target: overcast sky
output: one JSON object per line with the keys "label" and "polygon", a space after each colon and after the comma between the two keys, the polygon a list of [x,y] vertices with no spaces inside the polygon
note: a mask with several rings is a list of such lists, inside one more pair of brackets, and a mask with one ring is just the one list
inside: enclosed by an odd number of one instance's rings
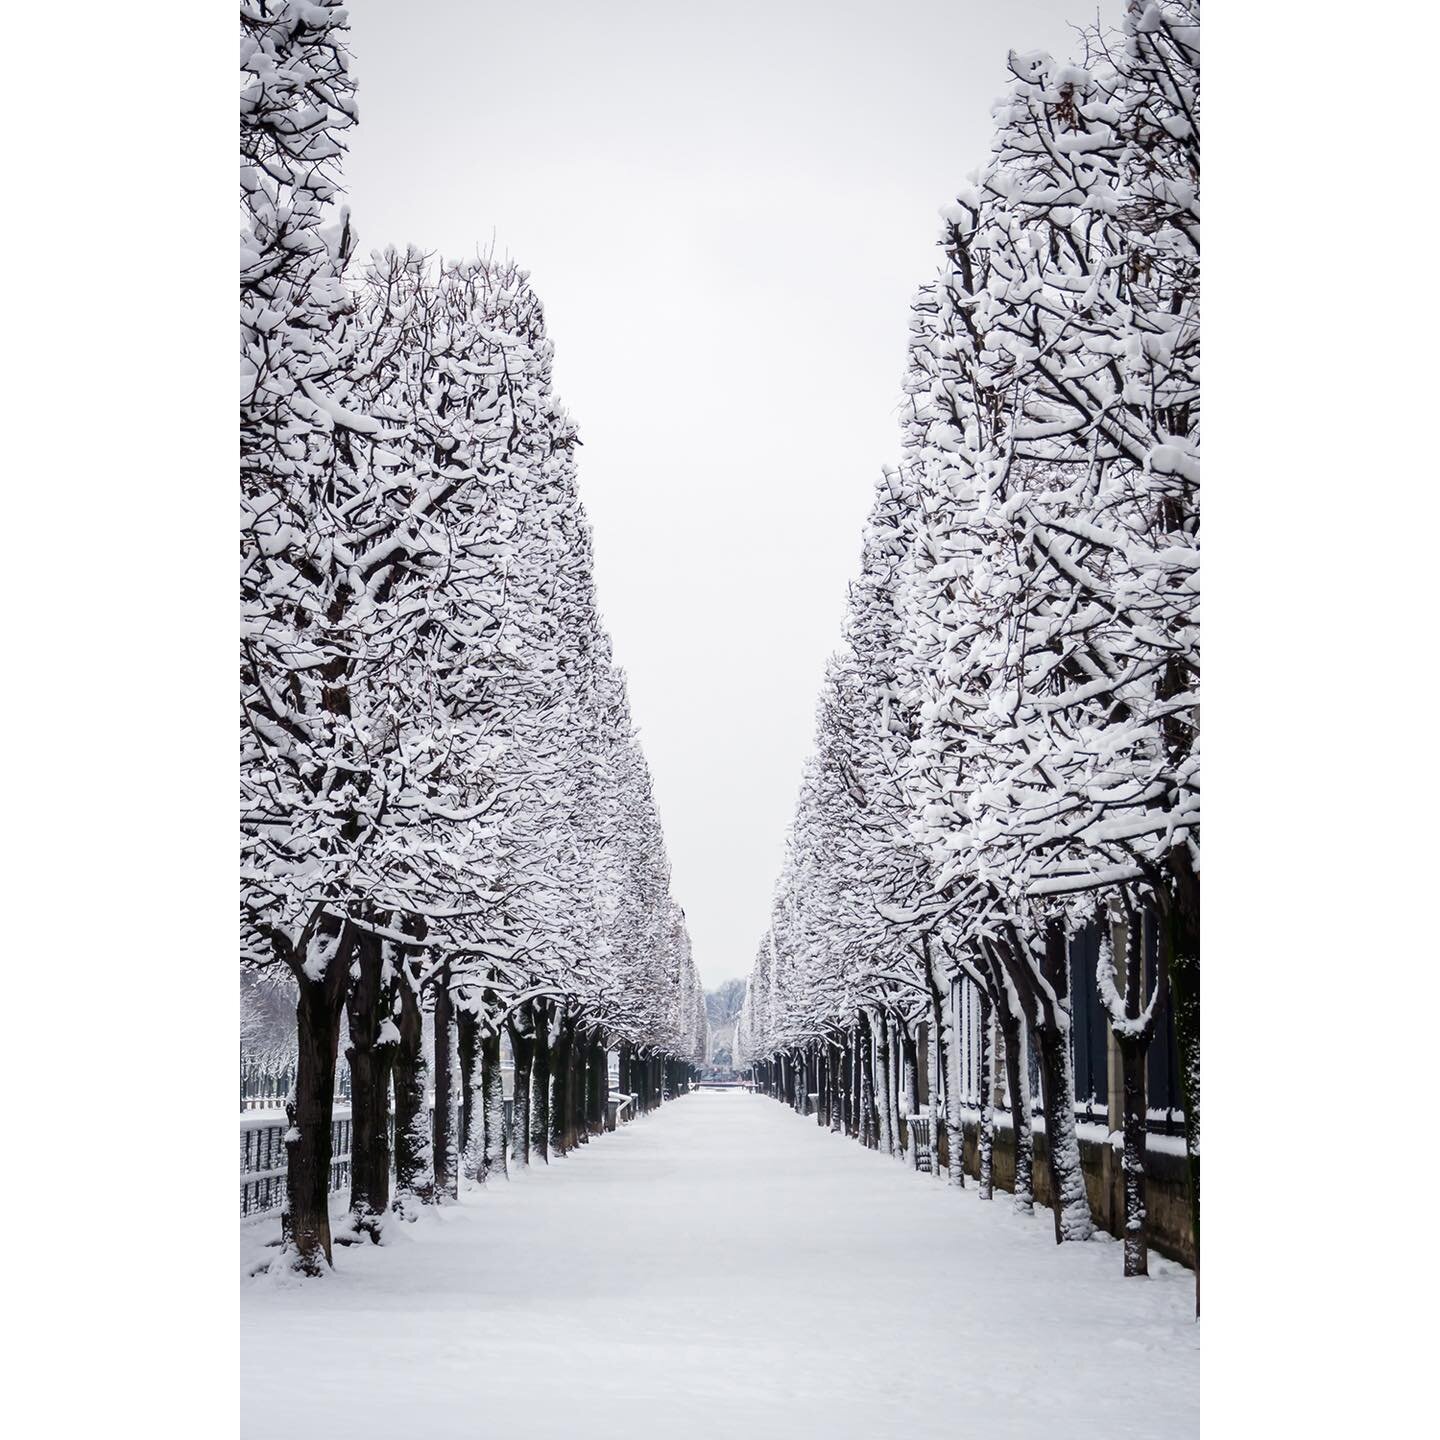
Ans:
{"label": "overcast sky", "polygon": [[580,490],[594,528],[598,594],[650,765],[673,868],[673,893],[686,910],[697,964],[708,987],[748,971],[762,932],[812,726],[824,658],[835,645],[873,485],[883,463],[894,461],[909,297],[934,268],[938,210],[987,152],[990,102],[1004,90],[1007,49],[1071,52],[1071,22],[1095,17],[1093,0],[914,0],[631,3],[627,0],[358,0],[351,10],[361,121],[346,170],[362,250],[410,242],[457,257],[494,244],[531,270],[557,348],[556,386],[581,428]]}

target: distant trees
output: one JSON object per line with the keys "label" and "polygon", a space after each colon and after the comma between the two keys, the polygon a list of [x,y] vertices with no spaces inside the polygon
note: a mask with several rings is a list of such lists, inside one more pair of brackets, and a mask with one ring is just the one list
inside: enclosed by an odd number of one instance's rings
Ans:
{"label": "distant trees", "polygon": [[704,1047],[703,1004],[624,690],[594,606],[588,527],[575,489],[575,428],[552,393],[543,312],[523,270],[493,259],[438,265],[418,250],[384,250],[356,273],[348,215],[337,207],[344,134],[356,117],[341,8],[327,0],[242,0],[241,15],[242,961],[255,970],[283,967],[296,987],[296,1079],[289,1105],[283,1265],[316,1275],[333,1259],[328,1206],[332,1114],[339,1035],[348,1026],[354,1138],[349,1222],[341,1238],[381,1238],[390,1197],[392,1130],[396,1210],[409,1217],[504,1168],[501,1038],[510,1035],[516,1066],[514,1156],[520,1164],[583,1141],[604,1115],[605,1049],[617,1045],[654,1068],[646,1102],[683,1088]]}
{"label": "distant trees", "polygon": [[724,982],[714,990],[706,993],[705,1002],[707,1017],[711,1025],[717,1026],[731,1022],[738,1014],[744,999],[746,984],[744,978],[734,978]]}
{"label": "distant trees", "polygon": [[[901,466],[885,478],[867,529],[861,581],[852,591],[845,646],[830,667],[777,908],[805,922],[774,924],[746,1001],[750,1056],[764,1067],[798,1043],[814,1046],[870,1028],[858,1065],[876,1067],[876,1134],[888,1149],[896,1078],[892,1033],[905,1045],[928,988],[937,1035],[944,987],[962,975],[976,986],[1005,1057],[1018,1153],[1029,1145],[1027,1049],[1036,1054],[1058,1240],[1084,1238],[1092,1228],[1075,1128],[1067,935],[1098,923],[1105,941],[1098,988],[1126,1066],[1127,1273],[1143,1273],[1144,1054],[1160,989],[1168,986],[1180,1052],[1198,1251],[1199,1031],[1198,557],[1199,553],[1199,5],[1132,0],[1119,34],[1090,33],[1083,66],[1015,54],[989,160],[945,212],[944,264],[914,302]],[[1142,915],[1158,920],[1161,978],[1148,982],[1140,951]],[[953,1157],[958,1119],[952,1076],[949,1142]]]}
{"label": "distant trees", "polygon": [[735,1028],[744,999],[746,983],[742,977],[724,981],[717,989],[707,992],[704,997],[707,1038],[706,1062],[717,1071],[729,1071],[735,1069]]}

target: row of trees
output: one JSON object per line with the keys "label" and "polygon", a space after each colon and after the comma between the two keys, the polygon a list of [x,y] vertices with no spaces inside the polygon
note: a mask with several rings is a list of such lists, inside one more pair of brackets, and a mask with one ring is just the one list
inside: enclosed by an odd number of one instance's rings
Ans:
{"label": "row of trees", "polygon": [[241,0],[242,958],[247,967],[285,973],[296,987],[297,1036],[282,1263],[315,1274],[332,1260],[327,1204],[337,1050],[344,1016],[353,1108],[351,1231],[379,1238],[383,1216],[438,1200],[505,1167],[499,1082],[501,1036],[507,1033],[516,1068],[512,1164],[574,1143],[594,1113],[607,1048],[620,1047],[623,1082],[656,1096],[704,1054],[705,1016],[682,913],[669,894],[669,867],[646,764],[634,737],[624,682],[596,613],[588,526],[576,492],[576,429],[554,395],[543,310],[523,270],[492,257],[439,265],[418,250],[385,250],[360,267],[339,181],[347,131],[357,120],[342,8],[332,0]]}
{"label": "row of trees", "polygon": [[[1029,1052],[1037,1059],[1058,1241],[1092,1233],[1075,1123],[1066,946],[1074,926],[1100,924],[1099,992],[1124,1061],[1125,1273],[1145,1273],[1145,1054],[1167,989],[1180,1055],[1197,1256],[1199,1212],[1199,508],[1199,16],[1197,0],[1130,0],[1120,33],[1087,32],[1080,64],[1014,53],[989,159],[944,214],[943,265],[913,302],[901,461],[878,484],[840,649],[829,664],[783,872],[743,1006],[741,1050],[765,1080],[793,1089],[797,1065],[838,1102],[832,1122],[887,1150],[896,1146],[898,1076],[913,1075],[915,1025],[927,1018],[947,1051],[947,1138],[952,1178],[963,1184],[958,1044],[943,1022],[943,995],[962,976],[982,995],[982,1043],[1003,1049],[1017,1154],[1015,1204],[1032,1205]],[[994,1105],[983,1095],[978,1130],[981,1194],[990,1194]],[[1141,928],[1147,913],[1158,921],[1160,962],[1147,977]]]}

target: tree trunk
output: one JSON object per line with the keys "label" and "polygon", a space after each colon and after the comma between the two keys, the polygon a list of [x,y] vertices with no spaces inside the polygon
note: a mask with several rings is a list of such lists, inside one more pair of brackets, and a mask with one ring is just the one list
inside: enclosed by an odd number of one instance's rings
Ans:
{"label": "tree trunk", "polygon": [[609,1090],[609,1076],[608,1055],[603,1035],[597,1031],[590,1040],[588,1073],[586,1089],[587,1099],[587,1125],[591,1135],[598,1135],[604,1132],[608,1112]]}
{"label": "tree trunk", "polygon": [[[618,1048],[617,1081],[620,1093],[631,1097],[631,1105],[623,1111],[626,1122],[632,1118],[635,1103],[632,1070],[632,1054],[630,1044],[622,1042]],[[621,1122],[617,1115],[617,1125]]]}
{"label": "tree trunk", "polygon": [[875,1098],[878,1124],[878,1148],[889,1155],[895,1152],[895,1139],[893,1129],[893,1111],[890,1099],[891,1081],[891,1069],[888,1035],[888,1023],[882,1016],[875,1026],[875,1037],[874,1080],[876,1088]]}
{"label": "tree trunk", "polygon": [[403,962],[397,985],[399,1043],[396,1048],[393,1075],[395,1098],[395,1132],[394,1141],[396,1180],[392,1211],[413,1220],[415,1204],[432,1204],[435,1197],[431,1125],[427,1107],[428,1076],[423,1054],[423,1020],[414,976],[408,962]]}
{"label": "tree trunk", "polygon": [[483,1124],[481,1177],[482,1183],[495,1175],[503,1176],[507,1174],[501,1040],[499,1028],[492,1019],[495,998],[492,991],[485,993],[485,1022],[479,1041],[481,1076],[480,1100]]}
{"label": "tree trunk", "polygon": [[1200,879],[1184,852],[1171,850],[1172,885],[1160,918],[1161,959],[1168,969],[1171,1014],[1174,1027],[1184,1109],[1184,1121],[1196,1279],[1196,1315],[1200,1306]]}
{"label": "tree trunk", "polygon": [[449,985],[449,967],[443,970],[436,983],[433,1016],[434,1078],[433,1145],[435,1176],[435,1194],[437,1199],[458,1199],[459,1158],[458,1153],[458,1101],[455,1008]]}
{"label": "tree trunk", "polygon": [[846,1042],[850,1045],[851,1066],[847,1113],[847,1126],[849,1134],[864,1144],[868,1143],[862,1133],[862,1093],[864,1086],[864,1071],[862,1051],[861,1031],[858,1022],[853,1032],[854,1040]]}
{"label": "tree trunk", "polygon": [[530,1090],[531,1066],[534,1048],[533,1031],[521,1028],[515,1017],[511,1016],[507,1022],[514,1064],[514,1089],[512,1105],[511,1145],[510,1160],[513,1167],[523,1169],[529,1165],[531,1116]]}
{"label": "tree trunk", "polygon": [[563,1016],[558,1024],[552,1064],[554,1081],[554,1112],[552,1127],[558,1153],[568,1153],[579,1145],[578,1117],[584,1097],[578,1092],[583,1082],[583,1076],[578,1063],[580,1046],[575,1017]]}
{"label": "tree trunk", "polygon": [[[1141,1023],[1146,983],[1144,960],[1144,920],[1141,911],[1129,907],[1128,923],[1114,924],[1103,910],[1097,919],[1101,929],[1101,963],[1096,980],[1108,977],[1111,985],[1100,984],[1101,998],[1110,1014],[1112,1031],[1121,1057],[1122,1079],[1123,1176],[1125,1209],[1124,1244],[1124,1275],[1130,1277],[1148,1274],[1147,1215],[1145,1187],[1146,1130],[1146,1060],[1157,1007],[1165,999],[1167,968],[1163,963],[1157,966],[1156,991],[1148,1022]],[[1124,995],[1116,1014],[1114,947],[1117,940],[1124,946]]]}
{"label": "tree trunk", "polygon": [[1068,1002],[1068,943],[1064,922],[1053,918],[1046,926],[1043,973],[1055,996],[1053,1017],[1037,1027],[1040,1064],[1057,1242],[1090,1239],[1094,1229],[1086,1189],[1075,1118],[1074,1081],[1070,1058],[1070,1010]]}
{"label": "tree trunk", "polygon": [[530,1093],[532,1153],[543,1162],[548,1163],[551,1108],[551,1089],[552,1067],[550,1024],[553,1004],[540,999],[534,1003],[534,1037]]}
{"label": "tree trunk", "polygon": [[901,1111],[903,1107],[902,1082],[902,1047],[899,1040],[897,1023],[887,1015],[881,1022],[886,1039],[888,1062],[887,1073],[890,1130],[892,1137],[892,1153],[897,1157],[902,1156],[904,1147],[901,1119]]}
{"label": "tree trunk", "polygon": [[566,1154],[571,1144],[567,1123],[572,1097],[571,1046],[572,1036],[566,1020],[562,1019],[558,1026],[550,1057],[553,1080],[553,1107],[550,1119],[550,1134],[553,1153],[558,1156]]}
{"label": "tree trunk", "polygon": [[1014,1137],[1015,1167],[1013,1202],[1016,1211],[1027,1215],[1033,1213],[1033,1139],[1028,1057],[1026,1053],[1027,1032],[1004,992],[996,1008],[997,1027],[1003,1038],[1008,1097]]}
{"label": "tree trunk", "polygon": [[902,1061],[902,1076],[900,1096],[904,1108],[903,1125],[905,1149],[911,1168],[919,1170],[919,1148],[912,1117],[917,1115],[919,1110],[917,1069],[918,1065],[918,1049],[911,1024],[907,1021],[898,1021],[897,1025]]}
{"label": "tree trunk", "polygon": [[572,1015],[565,1022],[568,1037],[567,1074],[567,1100],[565,1110],[565,1132],[567,1148],[573,1149],[588,1141],[588,1125],[585,1094],[588,1069],[588,1058],[585,1039],[579,1029],[578,1019]]}
{"label": "tree trunk", "polygon": [[461,1094],[459,1146],[462,1176],[468,1184],[478,1183],[482,1180],[484,1120],[480,1104],[480,1064],[479,1037],[480,1023],[478,1013],[467,1004],[456,1007],[457,1052]]}
{"label": "tree trunk", "polygon": [[1037,1036],[1052,1190],[1056,1241],[1085,1240],[1091,1237],[1093,1229],[1081,1160],[1074,1110],[1073,1079],[1069,1062],[1069,1049],[1065,1032],[1053,1026],[1038,1027]]}
{"label": "tree trunk", "polygon": [[286,1103],[288,1124],[285,1140],[287,1160],[286,1197],[282,1215],[283,1261],[300,1273],[316,1276],[333,1263],[329,1215],[329,1187],[333,1140],[333,1113],[340,1021],[346,995],[352,938],[350,927],[324,921],[314,948],[332,950],[319,980],[311,979],[303,969],[297,976],[297,1061],[293,1095]]}
{"label": "tree trunk", "polygon": [[388,1214],[390,1198],[390,1088],[395,1048],[391,1013],[394,986],[385,977],[383,942],[372,933],[362,933],[355,939],[355,974],[349,986],[346,1002],[349,1038],[346,1054],[350,1072],[352,1122],[350,1224],[355,1236],[366,1235],[376,1244],[380,1241],[383,1218]]}
{"label": "tree trunk", "polygon": [[[960,1004],[961,989],[957,983],[951,990],[952,1003],[950,1020],[943,1030],[948,1037],[946,1063],[946,1112],[948,1161],[947,1180],[951,1186],[964,1189],[964,1141],[962,1059]],[[937,1020],[937,1032],[942,1028]]]}
{"label": "tree trunk", "polygon": [[862,1143],[868,1148],[880,1148],[881,1142],[879,1112],[876,1095],[877,1048],[867,1012],[861,1011],[859,1026],[859,1052],[861,1068],[860,1105],[860,1130]]}
{"label": "tree trunk", "polygon": [[982,988],[979,992],[980,1006],[979,1028],[980,1032],[979,1087],[980,1114],[978,1136],[978,1191],[980,1200],[993,1199],[993,1162],[995,1123],[993,1086],[993,1007],[988,996]]}
{"label": "tree trunk", "polygon": [[1125,1204],[1124,1250],[1124,1275],[1128,1277],[1148,1275],[1145,1183],[1146,1113],[1145,1059],[1148,1046],[1138,1039],[1126,1037],[1119,1040],[1123,1072],[1123,1169]]}

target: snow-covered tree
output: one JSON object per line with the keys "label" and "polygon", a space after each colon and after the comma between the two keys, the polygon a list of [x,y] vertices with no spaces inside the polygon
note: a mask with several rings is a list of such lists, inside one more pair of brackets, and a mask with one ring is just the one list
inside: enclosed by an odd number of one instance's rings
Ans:
{"label": "snow-covered tree", "polygon": [[[317,1274],[333,1258],[327,1208],[336,1056],[344,1021],[355,1102],[350,1234],[378,1238],[390,1198],[390,1088],[394,1090],[395,1206],[407,1214],[503,1167],[500,1038],[508,1028],[517,1061],[517,1160],[547,1151],[552,1087],[570,1144],[580,1108],[593,1120],[608,1026],[622,1028],[664,1067],[673,1089],[696,1056],[698,990],[624,693],[595,607],[588,526],[576,492],[574,426],[554,395],[542,307],[519,267],[492,259],[437,265],[418,250],[380,252],[362,277],[347,273],[353,240],[338,199],[344,131],[356,120],[342,9],[326,0],[241,3],[242,897],[245,964],[286,969],[297,988],[297,1047],[282,1265]],[[548,1055],[557,1037],[565,1048],[564,1076],[551,1078]]]}
{"label": "snow-covered tree", "polygon": [[903,516],[909,502],[902,477],[892,470],[881,477],[867,530],[859,579],[851,588],[842,647],[828,664],[817,710],[815,752],[808,762],[761,958],[766,984],[759,989],[752,976],[747,1051],[794,1104],[815,1092],[823,1119],[895,1154],[904,1146],[913,1164],[919,1157],[905,1118],[918,1110],[921,1028],[936,1019],[926,972],[925,928],[915,920],[914,902],[925,893],[925,856],[911,843],[901,774],[912,727],[900,684],[901,647],[895,587],[905,553]]}
{"label": "snow-covered tree", "polygon": [[[911,789],[943,885],[969,887],[971,919],[1004,966],[1038,1042],[1061,1234],[1088,1232],[1078,1151],[1069,1137],[1065,928],[1092,915],[1096,893],[1129,890],[1163,912],[1172,966],[1198,950],[1198,803],[1196,742],[1198,479],[1198,267],[1190,262],[1186,216],[1158,219],[1154,198],[1135,199],[1129,177],[1157,168],[1140,160],[1133,135],[1148,124],[1146,69],[1128,58],[1154,47],[1143,35],[1189,35],[1181,8],[1132,7],[1126,61],[1089,72],[1038,56],[1011,57],[1015,86],[999,109],[993,158],[947,214],[947,268],[917,309],[924,318],[909,453],[927,499],[911,598],[910,636],[921,662],[922,727]],[[1185,74],[1184,39],[1160,67],[1168,77]]]}
{"label": "snow-covered tree", "polygon": [[[1120,36],[1090,33],[1083,67],[1012,54],[1012,90],[998,106],[992,155],[945,213],[944,263],[914,304],[901,463],[877,496],[841,650],[827,671],[817,730],[770,928],[748,990],[742,1027],[750,1060],[783,1089],[786,1051],[839,1023],[839,1006],[854,1002],[875,1036],[858,1047],[873,1065],[880,1144],[892,1147],[898,1082],[911,1106],[913,1024],[926,1008],[944,1045],[944,991],[963,981],[977,987],[983,1042],[1003,1049],[1016,1146],[1016,1204],[1030,1205],[1029,1053],[1038,1061],[1058,1239],[1084,1238],[1092,1228],[1074,1122],[1068,936],[1079,926],[1156,913],[1185,1076],[1187,1140],[1198,1154],[1198,5],[1132,0]],[[1101,992],[1127,1068],[1127,1102],[1143,1150],[1143,1057],[1158,994],[1143,995],[1137,943],[1128,947],[1123,993],[1112,961],[1101,965]],[[964,1130],[952,1063],[946,1120],[954,1179]],[[988,1191],[994,1124],[982,1095],[980,1171]],[[1137,1196],[1143,1153],[1126,1164]]]}
{"label": "snow-covered tree", "polygon": [[360,697],[376,661],[347,555],[351,508],[366,505],[368,477],[355,452],[355,439],[373,427],[347,408],[354,303],[343,282],[350,246],[348,220],[335,212],[344,132],[356,119],[344,37],[345,12],[332,2],[241,4],[241,480],[242,896],[245,956],[254,964],[287,967],[299,989],[297,1071],[287,1143],[289,1171],[285,1240],[299,1269],[315,1273],[331,1256],[327,1204],[335,1059],[353,932],[344,920],[346,887],[356,850],[366,842],[372,793],[366,702]]}

